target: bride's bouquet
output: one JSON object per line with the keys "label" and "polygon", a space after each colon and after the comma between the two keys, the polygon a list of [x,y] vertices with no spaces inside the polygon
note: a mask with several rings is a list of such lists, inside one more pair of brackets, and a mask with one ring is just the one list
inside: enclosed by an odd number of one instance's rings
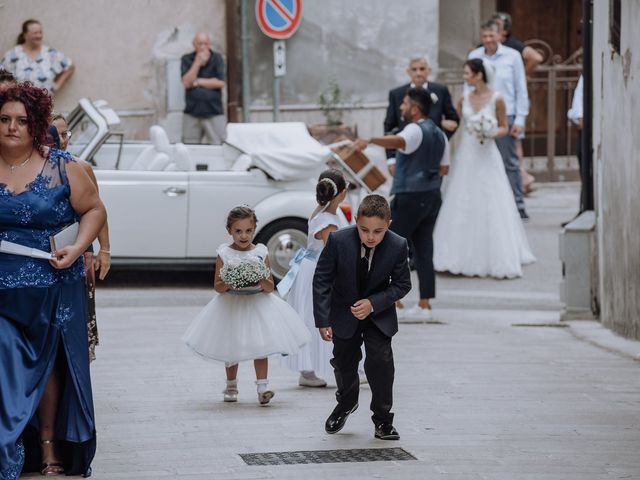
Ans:
{"label": "bride's bouquet", "polygon": [[470,117],[466,122],[467,130],[477,138],[482,145],[486,139],[492,139],[496,136],[498,125],[497,121],[495,117],[486,115],[482,113]]}
{"label": "bride's bouquet", "polygon": [[220,278],[234,290],[255,286],[260,280],[269,278],[270,274],[269,269],[261,259],[256,257],[250,257],[241,259],[235,259],[224,264],[220,271]]}

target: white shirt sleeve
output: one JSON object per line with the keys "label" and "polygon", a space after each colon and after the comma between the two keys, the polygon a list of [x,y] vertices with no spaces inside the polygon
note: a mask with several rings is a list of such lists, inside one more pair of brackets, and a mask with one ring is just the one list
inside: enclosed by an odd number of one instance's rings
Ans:
{"label": "white shirt sleeve", "polygon": [[442,158],[441,159],[440,165],[443,166],[450,166],[450,148],[448,140],[446,135],[442,130],[441,132],[445,142],[445,146]]}
{"label": "white shirt sleeve", "polygon": [[411,123],[406,126],[398,135],[405,140],[405,149],[397,149],[401,152],[408,155],[415,152],[419,147],[422,142],[423,136],[422,129],[415,123]]}
{"label": "white shirt sleeve", "polygon": [[567,115],[570,120],[577,124],[583,117],[583,76],[581,75],[578,81],[577,85],[575,89],[571,107]]}
{"label": "white shirt sleeve", "polygon": [[529,113],[529,101],[526,75],[522,58],[520,54],[516,51],[513,52],[517,55],[512,55],[514,67],[515,100],[516,116],[514,124],[524,128],[525,125],[526,118]]}

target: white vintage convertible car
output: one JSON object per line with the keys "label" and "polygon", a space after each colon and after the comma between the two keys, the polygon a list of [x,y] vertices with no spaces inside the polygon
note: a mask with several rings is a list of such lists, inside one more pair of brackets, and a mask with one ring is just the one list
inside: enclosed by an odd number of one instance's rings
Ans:
{"label": "white vintage convertible car", "polygon": [[[225,227],[226,214],[233,207],[244,203],[255,209],[259,220],[256,241],[267,245],[274,274],[280,278],[286,273],[290,259],[300,247],[306,245],[307,218],[315,207],[314,190],[315,180],[332,156],[330,149],[310,137],[303,123],[254,124],[229,124],[227,144],[221,146],[170,144],[164,130],[158,126],[150,127],[150,142],[123,142],[123,135],[113,129],[119,124],[119,117],[105,102],[82,99],[68,118],[69,126],[73,133],[68,149],[72,154],[93,164],[100,188],[101,197],[108,210],[113,266],[150,267],[211,267],[218,245],[229,240]],[[350,195],[354,203],[364,189],[356,188]],[[346,223],[344,214],[339,212]]]}

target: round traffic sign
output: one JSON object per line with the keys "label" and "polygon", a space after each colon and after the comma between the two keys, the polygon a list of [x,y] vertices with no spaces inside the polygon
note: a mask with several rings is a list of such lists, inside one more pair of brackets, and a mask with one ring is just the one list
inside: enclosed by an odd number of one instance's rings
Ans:
{"label": "round traffic sign", "polygon": [[300,24],[302,9],[301,0],[256,0],[256,17],[258,24],[265,35],[271,38],[280,40],[290,38],[295,32]]}

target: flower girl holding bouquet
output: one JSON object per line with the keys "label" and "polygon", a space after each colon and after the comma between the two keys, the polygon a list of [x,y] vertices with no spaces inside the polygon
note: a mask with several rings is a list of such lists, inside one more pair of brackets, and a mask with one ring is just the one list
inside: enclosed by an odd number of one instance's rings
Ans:
{"label": "flower girl holding bouquet", "polygon": [[225,402],[236,402],[238,394],[237,379],[238,363],[247,360],[254,360],[258,400],[261,405],[267,405],[275,393],[268,389],[268,356],[278,354],[292,355],[298,352],[300,347],[310,340],[310,334],[293,309],[285,302],[273,294],[274,286],[265,244],[252,244],[257,224],[255,212],[250,207],[240,206],[232,209],[227,218],[227,230],[233,239],[232,243],[221,245],[217,251],[214,287],[217,293],[214,297],[195,318],[182,338],[190,349],[204,358],[225,362],[227,380],[223,398]]}

